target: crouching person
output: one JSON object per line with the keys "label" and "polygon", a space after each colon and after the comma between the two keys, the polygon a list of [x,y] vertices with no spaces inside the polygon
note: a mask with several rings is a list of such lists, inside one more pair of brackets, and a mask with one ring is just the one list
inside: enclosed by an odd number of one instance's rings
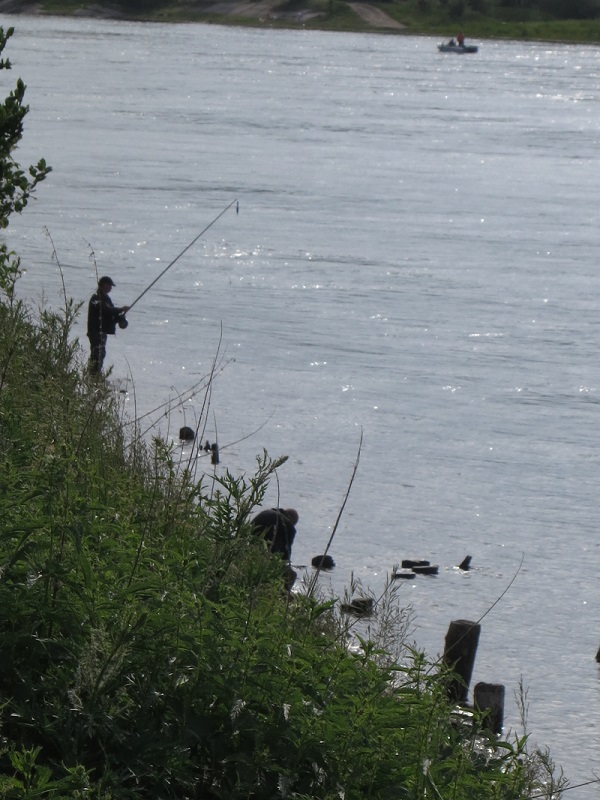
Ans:
{"label": "crouching person", "polygon": [[287,562],[284,571],[284,581],[286,590],[290,592],[297,576],[290,563],[292,551],[292,547],[296,533],[296,525],[299,519],[297,511],[291,508],[283,509],[277,507],[259,512],[251,523],[254,533],[263,537],[268,544],[271,552],[280,555],[283,560]]}

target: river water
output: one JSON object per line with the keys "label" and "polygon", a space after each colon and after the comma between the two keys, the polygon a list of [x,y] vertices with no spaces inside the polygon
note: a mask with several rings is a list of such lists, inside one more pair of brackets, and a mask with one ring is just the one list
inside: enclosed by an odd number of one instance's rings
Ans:
{"label": "river water", "polygon": [[[108,356],[128,414],[145,414],[171,399],[172,411],[146,417],[175,442],[180,425],[202,425],[202,437],[220,443],[221,470],[253,473],[256,454],[289,455],[265,502],[295,506],[301,514],[293,561],[304,565],[324,549],[347,490],[362,438],[358,470],[331,548],[337,567],[326,579],[337,592],[354,576],[376,593],[402,558],[424,558],[440,566],[439,576],[402,582],[400,600],[412,609],[414,640],[433,657],[439,654],[451,619],[484,619],[473,679],[506,685],[506,728],[520,731],[516,694],[520,679],[528,691],[529,731],[576,784],[598,776],[600,603],[598,592],[600,558],[598,472],[600,467],[599,244],[600,49],[594,47],[482,41],[477,56],[440,55],[432,38],[235,29],[217,26],[144,24],[22,16],[10,18],[17,30],[8,48],[14,71],[0,73],[5,94],[18,75],[24,79],[31,108],[18,158],[24,164],[44,156],[55,170],[6,235],[26,267],[20,293],[58,306],[62,282],[51,252],[55,246],[69,295],[86,302],[99,272],[115,279],[115,303],[131,303],[209,223],[215,222],[130,311],[130,326],[110,342]],[[217,362],[210,398],[203,391],[177,406]],[[598,800],[598,784],[574,790],[576,798]],[[467,554],[473,558],[470,572],[455,568]],[[210,474],[210,459],[205,455],[198,466]],[[85,343],[83,315],[76,330]]]}

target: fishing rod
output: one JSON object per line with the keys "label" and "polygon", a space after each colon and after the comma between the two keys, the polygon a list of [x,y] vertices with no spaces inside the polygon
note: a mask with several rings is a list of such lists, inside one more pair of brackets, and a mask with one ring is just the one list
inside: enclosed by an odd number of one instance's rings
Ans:
{"label": "fishing rod", "polygon": [[131,304],[128,309],[127,314],[136,304],[157,282],[179,259],[182,256],[196,243],[209,228],[213,225],[236,203],[236,213],[239,213],[239,203],[237,199],[229,204],[180,252],[162,271],[144,290]]}

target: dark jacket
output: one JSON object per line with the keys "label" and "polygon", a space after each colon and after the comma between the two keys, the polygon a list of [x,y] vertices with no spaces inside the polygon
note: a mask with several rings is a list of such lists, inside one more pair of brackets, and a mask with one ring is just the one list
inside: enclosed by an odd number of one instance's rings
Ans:
{"label": "dark jacket", "polygon": [[292,546],[296,532],[295,526],[282,509],[273,508],[259,513],[252,521],[253,530],[257,535],[262,535],[267,542],[269,542],[271,552],[280,554],[284,559],[289,561],[291,557]]}
{"label": "dark jacket", "polygon": [[99,337],[103,334],[115,335],[117,322],[122,313],[119,308],[115,308],[109,295],[97,290],[92,296],[88,306],[87,333],[88,337]]}

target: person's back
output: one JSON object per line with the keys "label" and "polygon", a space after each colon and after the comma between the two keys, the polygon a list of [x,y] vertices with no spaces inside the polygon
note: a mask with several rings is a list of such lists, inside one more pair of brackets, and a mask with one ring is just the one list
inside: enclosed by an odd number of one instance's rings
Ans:
{"label": "person's back", "polygon": [[272,508],[260,512],[252,521],[252,526],[255,533],[263,536],[268,543],[271,552],[280,554],[288,562],[291,558],[292,547],[296,532],[295,526],[299,518],[298,513],[293,509]]}
{"label": "person's back", "polygon": [[112,300],[109,296],[97,290],[90,299],[88,306],[87,329],[87,336],[106,334],[114,335],[116,331],[117,317],[113,311],[114,307]]}

